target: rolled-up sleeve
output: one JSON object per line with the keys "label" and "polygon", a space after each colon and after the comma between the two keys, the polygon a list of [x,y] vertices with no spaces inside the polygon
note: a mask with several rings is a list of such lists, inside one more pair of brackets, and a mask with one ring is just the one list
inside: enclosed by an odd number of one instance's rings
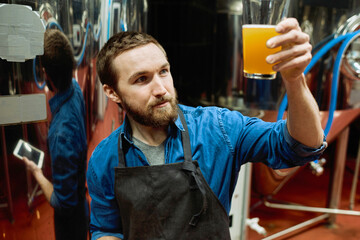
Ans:
{"label": "rolled-up sleeve", "polygon": [[327,143],[325,142],[318,148],[313,148],[305,146],[290,136],[286,126],[286,120],[280,120],[276,122],[266,122],[258,118],[252,118],[244,116],[235,111],[221,110],[219,120],[223,129],[224,139],[229,139],[230,144],[235,149],[234,153],[237,160],[236,168],[247,162],[261,162],[274,169],[278,169],[299,166],[318,159],[327,147]]}
{"label": "rolled-up sleeve", "polygon": [[284,124],[283,131],[285,140],[292,151],[297,155],[301,157],[306,158],[306,162],[310,161],[309,160],[308,158],[310,158],[314,160],[317,160],[322,153],[324,152],[328,145],[326,141],[326,139],[325,134],[322,145],[318,148],[313,148],[302,144],[293,138],[291,136],[288,131],[287,126],[288,125]]}

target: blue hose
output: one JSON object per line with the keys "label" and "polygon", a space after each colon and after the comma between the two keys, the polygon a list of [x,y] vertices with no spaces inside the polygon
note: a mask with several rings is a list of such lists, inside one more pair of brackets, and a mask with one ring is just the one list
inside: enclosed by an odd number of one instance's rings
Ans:
{"label": "blue hose", "polygon": [[[337,44],[344,40],[345,39],[350,39],[352,35],[356,33],[357,32],[353,33],[349,33],[345,35],[340,36],[334,39],[333,39],[322,47],[313,57],[311,61],[304,71],[304,74],[307,74],[317,62],[318,61],[330,50]],[[284,113],[286,109],[288,103],[287,100],[287,94],[285,94],[284,98],[280,104],[277,119],[278,120],[282,119]],[[333,79],[332,83],[331,92],[337,92],[337,84],[333,84],[333,83],[338,81],[338,79],[334,79],[335,75],[333,73]],[[330,105],[330,109],[335,109],[336,107],[336,101],[336,97],[335,100],[331,101],[332,104],[335,104],[335,106],[331,108],[331,104]],[[332,111],[329,111],[329,117],[327,125],[329,124],[330,115],[334,115]],[[342,53],[339,51],[338,55],[342,56],[344,52]],[[332,97],[335,94],[331,94]],[[328,132],[325,132],[326,136]],[[337,98],[337,93],[335,95]],[[331,126],[331,121],[330,123],[330,128]],[[334,70],[335,72],[335,68],[334,66]]]}
{"label": "blue hose", "polygon": [[312,52],[314,54],[320,49],[322,48],[324,44],[328,43],[330,41],[335,38],[335,34],[332,34],[328,36],[323,39],[313,47]]}
{"label": "blue hose", "polygon": [[[342,62],[342,58],[347,49],[353,40],[360,36],[360,30],[355,32],[346,34],[332,40],[322,47],[317,54],[315,54],[310,63],[303,72],[306,74],[310,71],[317,61],[323,57],[323,55],[327,53],[330,49],[340,42],[344,40],[340,47],[335,60],[333,70],[333,76],[331,86],[329,114],[326,126],[324,130],[325,137],[327,136],[331,128],[332,123],[335,110],[336,110],[337,94],[338,84],[340,72],[340,67]],[[280,105],[277,120],[281,120],[287,106],[287,96],[286,93]],[[318,159],[313,162],[318,163]]]}
{"label": "blue hose", "polygon": [[77,66],[78,68],[81,63],[83,59],[85,52],[85,50],[87,41],[88,31],[90,26],[91,28],[91,24],[89,23],[88,22],[86,29],[85,37],[84,38],[84,42],[81,52],[80,57],[77,61],[76,67]]}
{"label": "blue hose", "polygon": [[[81,63],[83,59],[85,52],[86,45],[87,41],[88,31],[89,33],[89,28],[93,28],[92,26],[91,23],[88,22],[87,24],[86,31],[85,35],[84,42],[81,52],[80,57],[77,62],[77,66],[76,64],[77,68]],[[95,42],[96,41],[98,41],[100,34],[101,27],[101,23],[99,24],[100,28],[98,29],[98,33],[96,33],[95,34],[94,29],[93,30],[93,34]]]}
{"label": "blue hose", "polygon": [[38,88],[38,89],[42,90],[45,87],[46,83],[44,80],[42,85],[40,85],[37,78],[36,69],[36,61],[37,57],[36,56],[33,60],[33,65],[32,70],[33,68],[33,74],[35,83]]}
{"label": "blue hose", "polygon": [[340,69],[342,61],[342,58],[350,44],[357,38],[360,36],[360,31],[357,31],[346,35],[348,36],[346,38],[344,41],[341,45],[338,52],[334,63],[333,72],[333,76],[331,90],[330,100],[329,115],[327,123],[324,131],[325,135],[325,136],[329,133],[333,119],[333,116],[336,109],[338,83],[339,81]]}
{"label": "blue hose", "polygon": [[46,27],[46,29],[51,28],[55,26],[56,27],[62,32],[64,32],[60,25],[58,23],[54,22],[49,22]]}

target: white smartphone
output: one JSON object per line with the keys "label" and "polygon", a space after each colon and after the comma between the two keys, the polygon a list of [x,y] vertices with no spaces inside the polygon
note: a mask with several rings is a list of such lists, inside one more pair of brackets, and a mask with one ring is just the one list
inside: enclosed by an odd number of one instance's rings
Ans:
{"label": "white smartphone", "polygon": [[22,159],[23,156],[34,162],[39,168],[42,168],[43,164],[44,154],[44,152],[34,147],[28,143],[21,139],[20,139],[17,144],[13,152],[14,155],[20,159]]}

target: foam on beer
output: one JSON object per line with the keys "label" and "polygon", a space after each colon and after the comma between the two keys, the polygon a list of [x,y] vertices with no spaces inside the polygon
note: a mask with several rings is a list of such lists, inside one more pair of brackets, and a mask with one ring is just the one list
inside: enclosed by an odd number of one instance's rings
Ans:
{"label": "foam on beer", "polygon": [[246,24],[242,25],[243,29],[244,27],[247,28],[273,28],[277,27],[275,25],[261,24]]}

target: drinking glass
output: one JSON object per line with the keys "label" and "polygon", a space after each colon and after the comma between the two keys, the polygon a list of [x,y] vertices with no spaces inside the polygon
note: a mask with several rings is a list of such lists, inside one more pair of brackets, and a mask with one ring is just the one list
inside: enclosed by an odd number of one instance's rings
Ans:
{"label": "drinking glass", "polygon": [[268,64],[265,59],[268,55],[273,54],[281,50],[281,47],[270,49],[266,45],[267,40],[279,34],[275,30],[276,24],[280,22],[282,18],[287,17],[289,8],[290,0],[243,0],[243,23],[242,28],[244,68],[244,76],[248,78],[272,80],[276,78],[276,72],[272,68],[274,64]]}

